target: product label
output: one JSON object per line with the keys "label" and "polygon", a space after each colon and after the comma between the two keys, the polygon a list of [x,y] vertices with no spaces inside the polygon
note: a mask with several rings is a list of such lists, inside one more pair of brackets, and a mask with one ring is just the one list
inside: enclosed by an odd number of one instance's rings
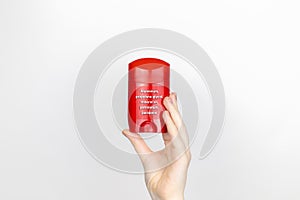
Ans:
{"label": "product label", "polygon": [[131,96],[129,102],[130,115],[133,121],[135,121],[138,119],[147,119],[149,120],[154,119],[158,119],[160,116],[161,112],[165,110],[162,101],[164,97],[169,95],[169,89],[163,86],[159,85],[149,84],[150,85],[140,87],[135,90]]}

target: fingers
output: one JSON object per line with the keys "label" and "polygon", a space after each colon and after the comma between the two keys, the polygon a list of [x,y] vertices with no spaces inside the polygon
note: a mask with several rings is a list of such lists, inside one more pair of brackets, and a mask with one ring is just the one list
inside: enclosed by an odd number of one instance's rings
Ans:
{"label": "fingers", "polygon": [[122,131],[123,135],[127,137],[132,144],[135,150],[138,154],[144,154],[151,153],[152,151],[148,146],[141,136],[138,134],[133,133],[129,132],[130,131],[126,129]]}
{"label": "fingers", "polygon": [[174,92],[172,92],[169,97],[170,97],[176,109],[177,111],[178,109],[177,98],[177,94]]}
{"label": "fingers", "polygon": [[163,101],[164,104],[166,108],[169,112],[172,118],[177,129],[180,129],[182,125],[182,121],[180,113],[179,114],[177,103],[176,96],[173,92],[169,97],[165,97]]}
{"label": "fingers", "polygon": [[[165,144],[169,143],[177,134],[181,137],[182,141],[186,147],[188,147],[189,141],[188,135],[184,124],[180,113],[178,109],[177,98],[177,97],[176,93],[171,93],[170,96],[165,98],[164,100],[164,104],[168,112],[166,112],[166,119],[168,119],[174,123],[169,123],[169,127],[167,126],[168,131],[170,134],[163,135],[163,138],[165,142]],[[176,132],[175,130],[176,128]]]}
{"label": "fingers", "polygon": [[166,125],[168,132],[168,133],[172,138],[176,137],[177,133],[178,135],[178,130],[170,115],[170,113],[168,111],[164,111],[162,117],[163,115],[163,119]]}
{"label": "fingers", "polygon": [[182,141],[181,137],[178,133],[178,130],[171,117],[169,112],[168,111],[164,111],[163,114],[163,118],[167,128],[168,132],[163,134],[163,138],[165,143],[165,145],[169,145],[169,144],[179,151],[183,149],[181,148],[184,148],[184,145]]}

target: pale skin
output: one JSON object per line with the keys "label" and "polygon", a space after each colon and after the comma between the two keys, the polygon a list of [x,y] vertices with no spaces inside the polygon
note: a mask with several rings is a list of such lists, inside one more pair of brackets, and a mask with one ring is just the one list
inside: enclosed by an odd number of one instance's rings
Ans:
{"label": "pale skin", "polygon": [[188,135],[181,116],[178,110],[177,98],[175,93],[171,93],[169,97],[164,97],[163,103],[167,110],[163,114],[163,118],[168,130],[167,133],[161,134],[166,148],[157,152],[153,152],[139,134],[132,133],[127,130],[123,130],[122,132],[129,140],[138,154],[144,167],[145,173],[145,182],[150,195],[153,200],[184,200],[184,193],[187,177],[187,173],[191,158],[188,141]]}

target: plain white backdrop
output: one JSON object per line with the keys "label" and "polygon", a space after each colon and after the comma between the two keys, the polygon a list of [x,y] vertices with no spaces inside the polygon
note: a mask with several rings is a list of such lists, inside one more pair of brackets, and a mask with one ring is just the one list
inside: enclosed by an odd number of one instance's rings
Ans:
{"label": "plain white backdrop", "polygon": [[75,80],[82,64],[89,54],[101,43],[111,37],[125,31],[149,27],[170,29],[184,34],[200,44],[207,52],[215,63],[223,80],[227,99],[227,111],[226,122],[222,137],[212,154],[206,160],[198,160],[195,154],[191,164],[186,192],[186,199],[193,200],[284,200],[300,200],[300,104],[300,61],[299,57],[300,47],[300,6],[299,1],[293,0],[280,1],[276,0],[233,0],[189,1],[167,0],[163,1],[125,0],[102,1],[90,0],[57,0],[53,1],[39,0],[0,0],[0,199],[11,200],[21,199],[70,200],[128,199],[133,200],[149,199],[142,176],[122,174],[102,166],[91,157],[82,146],[75,132],[72,109],[72,97]]}

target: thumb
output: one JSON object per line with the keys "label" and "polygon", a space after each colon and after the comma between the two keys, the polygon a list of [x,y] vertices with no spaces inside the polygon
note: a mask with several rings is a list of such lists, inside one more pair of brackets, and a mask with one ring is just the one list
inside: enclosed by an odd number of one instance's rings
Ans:
{"label": "thumb", "polygon": [[145,154],[152,153],[152,151],[141,136],[139,134],[130,132],[128,129],[126,129],[122,131],[123,135],[127,137],[133,146],[135,150],[138,154]]}

